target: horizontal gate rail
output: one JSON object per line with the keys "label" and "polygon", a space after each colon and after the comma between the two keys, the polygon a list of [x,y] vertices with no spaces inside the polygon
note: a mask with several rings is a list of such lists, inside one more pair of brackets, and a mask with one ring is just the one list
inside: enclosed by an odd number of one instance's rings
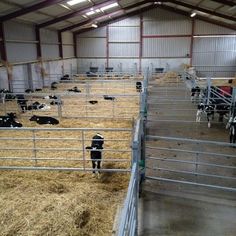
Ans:
{"label": "horizontal gate rail", "polygon": [[[155,167],[152,169],[157,170],[171,172],[180,173],[192,175],[211,177],[218,178],[227,179],[236,180],[236,177],[224,176],[214,175],[210,174],[206,174],[198,172],[182,171],[178,170],[180,171],[172,170],[173,169],[160,168],[155,168]],[[148,166],[147,169],[150,169]]]}
{"label": "horizontal gate rail", "polygon": [[217,189],[229,191],[236,192],[236,188],[225,187],[223,186],[214,185],[198,183],[186,181],[176,180],[164,178],[159,177],[147,176],[146,177],[147,179],[151,179],[156,180],[169,182],[176,183],[191,185],[196,186],[200,186],[204,187]]}
{"label": "horizontal gate rail", "polygon": [[[146,163],[147,161],[146,172],[147,170],[146,178],[156,180],[173,183],[177,183],[189,185],[198,186],[236,192],[236,178],[235,174],[236,166],[236,157],[233,147],[235,148],[236,144],[224,142],[213,141],[183,138],[160,136],[148,135],[146,137]],[[180,144],[180,141],[184,146],[183,150],[179,147]],[[215,147],[217,147],[218,152],[215,151]],[[161,141],[159,142],[151,143],[155,141]],[[203,151],[205,147],[207,151]]]}

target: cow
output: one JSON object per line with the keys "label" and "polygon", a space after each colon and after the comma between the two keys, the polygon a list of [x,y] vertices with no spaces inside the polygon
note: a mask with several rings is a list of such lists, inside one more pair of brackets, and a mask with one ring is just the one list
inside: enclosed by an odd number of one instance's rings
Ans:
{"label": "cow", "polygon": [[107,100],[115,100],[117,98],[113,97],[115,96],[103,95],[104,99]]}
{"label": "cow", "polygon": [[25,93],[33,93],[35,91],[31,89],[27,89],[26,88]]}
{"label": "cow", "polygon": [[42,91],[42,89],[40,88],[36,88],[35,91]]}
{"label": "cow", "polygon": [[56,119],[52,117],[44,116],[40,116],[34,115],[28,120],[33,121],[37,121],[35,122],[41,125],[44,124],[48,124],[55,125],[59,124],[59,121]]}
{"label": "cow", "polygon": [[20,107],[22,112],[24,113],[27,109],[27,101],[29,100],[26,100],[24,95],[22,94],[18,94],[16,95],[17,101],[17,103]]}
{"label": "cow", "polygon": [[4,97],[5,101],[10,101],[16,98],[15,95],[12,94],[12,92],[6,89],[1,89],[0,92]]}
{"label": "cow", "polygon": [[54,95],[47,95],[49,96],[45,96],[44,99],[58,99],[58,97]]}
{"label": "cow", "polygon": [[58,82],[52,82],[51,85],[51,90],[53,90],[57,89]]}
{"label": "cow", "polygon": [[93,105],[98,103],[98,101],[94,100],[90,100],[89,103],[93,104]]}
{"label": "cow", "polygon": [[219,122],[223,122],[223,119],[224,115],[228,114],[230,110],[230,105],[223,103],[219,104],[216,104],[216,108],[215,109],[216,111],[219,115]]}
{"label": "cow", "polygon": [[72,92],[81,93],[81,90],[78,89],[77,86],[73,87],[72,89],[68,89],[67,91]]}
{"label": "cow", "polygon": [[201,90],[199,86],[195,86],[197,87],[192,87],[191,92],[191,102],[198,101],[199,99],[200,94]]}
{"label": "cow", "polygon": [[27,110],[46,110],[50,109],[50,105],[49,107],[48,105],[44,103],[40,103],[36,101],[37,102],[35,102],[32,104],[28,106],[27,105]]}
{"label": "cow", "polygon": [[206,114],[208,123],[208,128],[212,127],[211,126],[210,117],[213,121],[214,117],[214,115],[215,105],[205,105],[204,103],[200,103],[198,106],[198,109],[196,115],[196,122],[200,122],[201,118],[202,113],[203,114]]}
{"label": "cow", "polygon": [[15,120],[16,116],[16,113],[14,113],[10,112],[12,113],[7,113],[7,115],[5,116],[0,116],[0,127],[22,127],[22,124]]}
{"label": "cow", "polygon": [[60,80],[70,80],[69,76],[70,75],[66,74],[62,77],[61,78]]}
{"label": "cow", "polygon": [[235,144],[236,142],[236,116],[232,117],[234,116],[231,116],[226,126],[226,129],[229,129],[230,133],[230,143],[231,143]]}
{"label": "cow", "polygon": [[90,153],[90,154],[92,161],[93,174],[97,173],[96,172],[96,167],[98,171],[98,177],[100,173],[99,169],[101,168],[102,151],[104,142],[104,138],[101,134],[97,133],[96,135],[92,137],[92,139],[91,146],[87,146],[86,148],[87,150],[91,150]]}
{"label": "cow", "polygon": [[53,101],[49,103],[51,104],[49,105],[63,105],[63,101]]}
{"label": "cow", "polygon": [[137,81],[136,84],[136,91],[138,92],[142,92],[142,82],[141,81]]}

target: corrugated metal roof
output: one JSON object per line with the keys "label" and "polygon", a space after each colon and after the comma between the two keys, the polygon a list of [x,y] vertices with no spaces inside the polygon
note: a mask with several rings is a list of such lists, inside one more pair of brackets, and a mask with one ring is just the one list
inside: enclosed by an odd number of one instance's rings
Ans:
{"label": "corrugated metal roof", "polygon": [[[0,20],[12,19],[11,17],[38,24],[42,27],[48,27],[60,30],[69,26],[83,22],[87,24],[94,21],[99,16],[104,15],[108,16],[98,20],[99,22],[104,21],[108,22],[110,16],[111,21],[118,16],[110,15],[121,10],[123,10],[118,14],[123,15],[127,14],[131,15],[134,11],[138,13],[147,6],[152,5],[152,8],[157,7],[172,11],[189,16],[195,10],[199,19],[207,21],[209,19],[217,24],[221,24],[236,29],[236,0],[219,1],[215,0],[182,0],[156,1],[158,2],[141,0],[95,0],[91,1],[87,0],[81,3],[71,6],[67,2],[66,0],[51,1],[41,0],[0,0]],[[103,12],[97,12],[84,18],[82,15],[86,15],[86,12],[100,9],[102,5],[108,5],[117,1],[119,5]],[[83,26],[79,28],[84,28]]]}

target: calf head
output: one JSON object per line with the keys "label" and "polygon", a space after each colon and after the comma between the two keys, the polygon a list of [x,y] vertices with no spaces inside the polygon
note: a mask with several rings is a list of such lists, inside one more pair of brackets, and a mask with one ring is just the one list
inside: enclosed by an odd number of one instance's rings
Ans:
{"label": "calf head", "polygon": [[37,116],[35,115],[34,115],[28,120],[32,121],[36,121],[37,120]]}

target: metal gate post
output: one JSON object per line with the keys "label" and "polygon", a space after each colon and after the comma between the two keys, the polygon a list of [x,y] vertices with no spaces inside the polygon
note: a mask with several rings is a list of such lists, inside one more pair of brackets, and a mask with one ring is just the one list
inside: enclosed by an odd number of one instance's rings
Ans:
{"label": "metal gate post", "polygon": [[230,116],[231,116],[235,117],[236,115],[236,87],[233,87],[232,97],[231,106],[231,112]]}
{"label": "metal gate post", "polygon": [[211,92],[211,78],[208,77],[207,80],[207,99],[206,104],[209,105],[210,98]]}
{"label": "metal gate post", "polygon": [[135,177],[135,199],[134,203],[135,213],[136,224],[135,231],[135,235],[138,235],[138,208],[139,190],[139,153],[139,141],[133,141],[132,147],[133,153],[132,167],[135,163],[136,164]]}

